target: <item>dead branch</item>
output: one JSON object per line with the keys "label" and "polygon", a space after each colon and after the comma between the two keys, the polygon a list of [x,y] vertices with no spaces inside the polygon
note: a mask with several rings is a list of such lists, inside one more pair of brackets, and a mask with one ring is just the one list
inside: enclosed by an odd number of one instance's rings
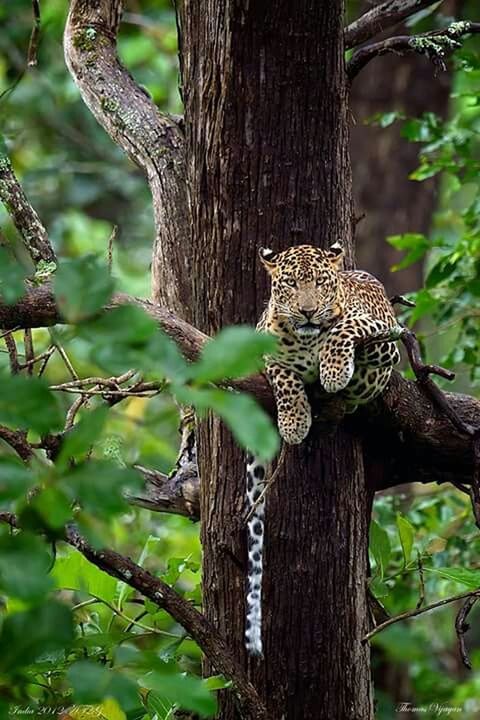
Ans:
{"label": "dead branch", "polygon": [[139,506],[158,512],[166,512],[184,515],[194,520],[200,520],[200,482],[198,472],[195,437],[195,417],[192,407],[179,407],[181,419],[180,426],[181,440],[179,452],[174,469],[168,476],[142,466],[135,466],[145,478],[145,495],[141,497],[131,495],[127,498],[130,503]]}
{"label": "dead branch", "polygon": [[395,616],[391,617],[379,624],[363,637],[362,642],[367,642],[380,632],[394,624],[401,621],[410,619],[444,606],[465,598],[475,598],[476,601],[480,596],[480,589],[475,590],[463,593],[437,601],[428,605],[401,613]]}
{"label": "dead branch", "polygon": [[[160,112],[146,91],[138,86],[117,57],[116,40],[122,9],[122,0],[71,0],[64,40],[66,62],[85,103],[108,134],[145,172],[152,191],[156,233],[152,266],[152,296],[183,316],[188,317],[190,302],[189,246],[187,241],[190,227],[185,180],[184,137],[179,125],[170,117]],[[167,282],[172,267],[183,269],[182,277],[176,282]]]}
{"label": "dead branch", "polygon": [[32,0],[32,7],[34,19],[33,25],[30,38],[27,59],[27,63],[29,67],[36,66],[38,61],[37,54],[38,56],[38,49],[40,38],[41,23],[40,6],[39,0]]}
{"label": "dead branch", "polygon": [[346,50],[359,45],[409,17],[418,11],[434,4],[438,0],[387,0],[377,5],[347,26],[344,31],[344,38]]}
{"label": "dead branch", "polygon": [[467,621],[468,616],[473,607],[479,599],[479,594],[477,593],[466,599],[465,603],[463,604],[458,613],[455,622],[455,628],[458,640],[460,655],[461,655],[462,663],[471,670],[472,666],[467,651],[465,643],[465,634],[471,628]]}
{"label": "dead branch", "polygon": [[143,475],[145,482],[144,494],[140,496],[126,496],[130,504],[148,509],[155,512],[164,512],[186,516],[196,521],[200,519],[200,501],[199,497],[200,483],[196,461],[192,462],[189,466],[168,475],[159,472],[139,465],[134,466]]}
{"label": "dead branch", "polygon": [[16,177],[10,159],[0,147],[0,199],[9,214],[16,229],[20,235],[35,264],[42,260],[46,262],[55,262],[55,254],[49,240],[47,232],[38,215],[28,200],[25,193]]}
{"label": "dead branch", "polygon": [[406,35],[393,37],[360,48],[356,50],[347,64],[347,73],[351,81],[365,67],[367,63],[375,57],[390,53],[401,55],[409,53],[417,53],[425,56],[441,69],[445,69],[445,59],[461,45],[460,38],[466,35],[480,32],[480,23],[465,21],[453,22],[449,27],[442,30],[435,31],[416,36],[410,36]]}
{"label": "dead branch", "polygon": [[[196,608],[160,579],[155,577],[128,558],[108,549],[95,550],[78,532],[72,524],[65,528],[64,537],[65,541],[77,550],[90,562],[105,572],[128,585],[166,611],[180,624],[197,643],[219,673],[232,680],[243,712],[242,716],[249,720],[267,720],[267,713],[254,687],[248,680],[243,669],[233,655],[225,640]],[[17,518],[11,513],[0,511],[0,521],[15,528],[19,527]]]}
{"label": "dead branch", "polygon": [[15,340],[12,333],[6,333],[3,338],[9,355],[10,368],[12,375],[18,374],[20,370],[20,364],[19,364],[17,348]]}

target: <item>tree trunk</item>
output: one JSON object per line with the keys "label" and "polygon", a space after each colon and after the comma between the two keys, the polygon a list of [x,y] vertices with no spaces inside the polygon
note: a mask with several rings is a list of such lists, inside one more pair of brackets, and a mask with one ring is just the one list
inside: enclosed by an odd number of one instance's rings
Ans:
{"label": "tree trunk", "polygon": [[[356,227],[356,256],[359,267],[367,269],[387,284],[390,294],[400,294],[418,289],[423,283],[423,262],[418,263],[397,273],[390,274],[390,268],[401,260],[402,254],[385,241],[388,236],[410,232],[427,234],[431,230],[432,217],[438,203],[439,176],[420,182],[409,179],[409,174],[419,166],[419,145],[402,138],[398,122],[384,129],[364,122],[376,114],[399,110],[409,117],[418,117],[428,111],[447,118],[451,85],[451,72],[441,72],[436,78],[432,63],[416,54],[398,57],[392,55],[374,59],[353,84],[350,101],[352,123],[351,148],[356,212],[359,217],[366,214]],[[442,4],[442,12],[448,16],[460,17],[464,0],[450,0]],[[361,13],[371,8],[371,2],[362,2]],[[406,27],[395,29],[395,34],[406,32]]]}
{"label": "tree trunk", "polygon": [[[281,249],[293,244],[310,243],[325,247],[340,238],[351,258],[352,213],[342,29],[342,0],[280,0],[276,3],[204,0],[184,0],[180,7],[182,66],[191,211],[194,278],[193,319],[198,328],[210,334],[226,324],[257,321],[267,296],[267,279],[256,261],[260,245]],[[247,659],[243,645],[246,566],[246,530],[241,520],[245,494],[244,457],[220,422],[210,417],[199,425],[198,439],[202,492],[203,593],[205,614],[228,638],[238,657],[243,657],[253,681],[267,705],[272,720],[370,719],[372,715],[368,648],[359,642],[367,627],[365,589],[368,517],[362,454],[359,442],[341,430],[329,437],[321,437],[316,429],[302,446],[288,450],[282,472],[267,498],[264,593],[264,661]],[[240,718],[232,693],[221,699],[220,719]]]}

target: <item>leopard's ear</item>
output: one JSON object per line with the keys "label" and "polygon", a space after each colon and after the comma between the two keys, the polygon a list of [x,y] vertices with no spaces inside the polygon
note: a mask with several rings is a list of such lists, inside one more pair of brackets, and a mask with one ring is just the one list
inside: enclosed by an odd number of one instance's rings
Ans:
{"label": "leopard's ear", "polygon": [[277,266],[276,259],[278,254],[268,248],[259,247],[259,256],[262,263],[269,273],[269,275],[273,273]]}
{"label": "leopard's ear", "polygon": [[338,241],[331,246],[327,252],[327,256],[330,261],[337,269],[341,268],[344,256],[344,252],[343,248]]}

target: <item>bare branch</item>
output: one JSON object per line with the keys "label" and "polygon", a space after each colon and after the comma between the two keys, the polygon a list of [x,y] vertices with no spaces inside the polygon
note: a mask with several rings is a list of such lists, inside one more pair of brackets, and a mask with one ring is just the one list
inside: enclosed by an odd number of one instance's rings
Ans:
{"label": "bare branch", "polygon": [[365,46],[355,51],[347,65],[347,72],[351,81],[365,67],[367,63],[375,57],[389,53],[401,55],[408,53],[415,53],[424,55],[440,68],[445,70],[445,58],[460,46],[459,38],[469,34],[480,32],[480,24],[467,21],[460,21],[451,24],[448,28],[416,36],[397,36]]}
{"label": "bare branch", "polygon": [[410,619],[465,598],[473,598],[477,599],[480,595],[480,588],[473,591],[462,593],[458,595],[443,599],[422,607],[411,610],[389,618],[372,629],[362,640],[362,642],[366,642],[380,632],[394,624],[401,621]]}
{"label": "bare branch", "polygon": [[[138,86],[117,57],[116,41],[122,6],[121,0],[71,0],[64,41],[66,62],[85,103],[113,140],[145,171],[152,192],[155,217],[156,235],[152,268],[152,285],[153,297],[183,316],[188,317],[190,302],[189,246],[188,241],[190,229],[185,179],[184,137],[179,125],[170,117],[160,112],[146,91]],[[177,282],[167,282],[173,268],[182,268],[182,275]]]}
{"label": "bare branch", "polygon": [[15,227],[22,238],[24,244],[35,263],[43,260],[47,262],[55,262],[55,254],[49,240],[47,232],[38,215],[29,202],[13,170],[11,162],[0,144],[0,199],[10,216]]}
{"label": "bare branch", "polygon": [[192,462],[189,467],[183,468],[167,476],[159,472],[139,465],[134,466],[145,478],[144,496],[128,496],[127,499],[130,504],[145,508],[155,512],[164,512],[186,516],[194,520],[200,520],[200,502],[199,498],[200,484],[196,462]]}
{"label": "bare branch", "polygon": [[27,62],[29,67],[36,66],[38,60],[37,56],[40,37],[41,21],[40,8],[40,4],[39,0],[32,0],[32,5],[34,20],[28,50]]}
{"label": "bare branch", "polygon": [[470,626],[467,622],[468,615],[479,598],[479,594],[476,593],[466,599],[465,603],[463,604],[458,613],[455,622],[455,628],[458,640],[460,653],[462,662],[467,668],[471,669],[472,667],[467,651],[465,643],[465,633],[469,630]]}
{"label": "bare branch", "polygon": [[[95,550],[78,532],[74,526],[70,525],[65,528],[64,540],[80,552],[87,560],[111,576],[124,582],[170,614],[189,634],[197,643],[219,673],[232,680],[242,711],[242,716],[248,720],[267,720],[267,713],[254,687],[248,680],[243,669],[232,653],[225,640],[196,608],[160,579],[155,577],[128,558],[108,549]],[[19,523],[13,514],[6,512],[0,512],[0,521],[17,528]]]}
{"label": "bare branch", "polygon": [[352,48],[370,39],[385,30],[399,23],[420,10],[432,5],[439,0],[388,0],[377,5],[347,26],[344,31],[345,48]]}
{"label": "bare branch", "polygon": [[7,443],[18,455],[21,459],[27,462],[33,457],[33,451],[31,446],[27,440],[27,432],[18,430],[14,431],[4,426],[0,425],[0,439]]}

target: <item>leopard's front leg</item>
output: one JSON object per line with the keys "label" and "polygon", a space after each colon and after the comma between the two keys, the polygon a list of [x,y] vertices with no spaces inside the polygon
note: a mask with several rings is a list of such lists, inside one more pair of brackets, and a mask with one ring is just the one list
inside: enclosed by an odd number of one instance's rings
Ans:
{"label": "leopard's front leg", "polygon": [[287,444],[299,444],[307,437],[312,421],[311,409],[302,379],[294,372],[275,363],[267,363],[266,368],[267,375],[271,384],[276,402],[278,416],[277,420],[279,432],[281,436]]}
{"label": "leopard's front leg", "polygon": [[346,388],[351,380],[355,370],[355,351],[358,344],[363,340],[384,336],[390,334],[391,330],[386,323],[366,316],[357,316],[339,321],[327,334],[321,346],[319,357],[319,377],[321,385],[329,393],[336,393]]}

